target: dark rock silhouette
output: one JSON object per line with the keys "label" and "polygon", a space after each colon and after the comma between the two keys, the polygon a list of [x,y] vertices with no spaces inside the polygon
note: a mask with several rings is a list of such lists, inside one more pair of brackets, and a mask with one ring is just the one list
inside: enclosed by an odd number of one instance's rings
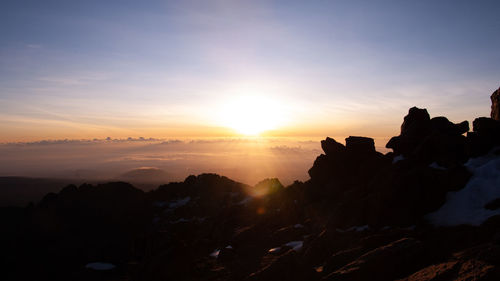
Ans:
{"label": "dark rock silhouette", "polygon": [[494,147],[500,145],[500,121],[485,117],[478,117],[473,122],[473,132],[469,132],[467,135],[467,143],[468,153],[471,157],[475,157],[486,154],[489,151]]}
{"label": "dark rock silhouette", "polygon": [[466,149],[466,140],[463,134],[469,131],[469,125],[467,121],[456,124],[452,123],[445,117],[434,117],[431,120],[427,110],[413,107],[405,117],[401,129],[401,135],[391,138],[385,147],[393,149],[395,155],[402,155],[407,158],[411,158],[427,164],[434,162],[447,167],[463,164],[468,157]]}
{"label": "dark rock silhouette", "polygon": [[493,92],[492,95],[490,97],[492,103],[491,108],[491,118],[494,119],[498,121],[500,121],[500,88]]}
{"label": "dark rock silhouette", "polygon": [[[448,192],[464,190],[472,175],[469,164],[464,164],[473,157],[499,158],[494,148],[500,145],[500,122],[492,118],[481,117],[474,120],[472,133],[467,121],[455,124],[443,116],[431,118],[427,110],[413,107],[404,119],[399,136],[393,137],[386,145],[394,151],[384,155],[376,151],[372,138],[348,136],[344,145],[328,137],[320,143],[324,153],[319,155],[309,171],[310,180],[284,187],[278,179],[266,179],[252,187],[215,174],[191,175],[183,181],[162,185],[150,192],[144,192],[127,183],[118,182],[96,185],[68,185],[58,192],[47,194],[41,202],[22,208],[0,208],[0,217],[3,227],[0,237],[0,246],[3,250],[0,262],[4,267],[1,280],[314,280],[498,280],[500,276],[500,215],[491,216],[480,225],[432,226],[426,217],[446,204]],[[497,195],[480,207],[495,214],[500,205]],[[98,263],[113,264],[106,270],[99,270],[85,265]]]}
{"label": "dark rock silhouette", "polygon": [[351,136],[347,138],[346,139],[346,150],[354,154],[358,154],[362,155],[367,154],[372,154],[376,152],[375,147],[374,140],[371,138],[361,137]]}

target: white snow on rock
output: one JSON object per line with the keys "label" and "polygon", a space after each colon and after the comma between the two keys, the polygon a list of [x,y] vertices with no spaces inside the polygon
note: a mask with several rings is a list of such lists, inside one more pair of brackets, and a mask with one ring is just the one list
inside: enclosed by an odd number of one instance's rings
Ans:
{"label": "white snow on rock", "polygon": [[174,209],[185,205],[192,199],[189,196],[181,199],[175,200],[174,200],[169,203],[169,208]]}
{"label": "white snow on rock", "polygon": [[488,210],[484,208],[486,204],[500,197],[500,157],[491,153],[485,156],[471,159],[464,165],[474,174],[464,188],[455,192],[448,192],[445,204],[438,211],[428,214],[426,217],[431,223],[437,226],[449,226],[466,224],[467,225],[479,225],[492,216],[500,214],[500,210]]}
{"label": "white snow on rock", "polygon": [[301,250],[303,245],[303,241],[292,241],[285,244],[285,245],[292,248],[295,251],[299,251]]}
{"label": "white snow on rock", "polygon": [[346,231],[353,231],[360,232],[364,231],[369,230],[369,226],[367,225],[364,225],[360,226],[354,226],[347,229]]}
{"label": "white snow on rock", "polygon": [[393,164],[394,164],[405,159],[403,155],[399,155],[395,157],[394,156],[392,163]]}
{"label": "white snow on rock", "polygon": [[215,249],[209,256],[213,258],[218,258],[218,256],[220,252],[220,251],[219,249]]}
{"label": "white snow on rock", "polygon": [[242,200],[236,203],[236,205],[245,205],[253,199],[251,196],[247,196],[249,197],[246,197]]}
{"label": "white snow on rock", "polygon": [[229,245],[224,248],[228,249],[232,249],[234,248],[230,245]]}
{"label": "white snow on rock", "polygon": [[115,265],[114,265],[110,263],[95,262],[93,263],[88,263],[85,267],[89,269],[98,270],[110,270],[115,268]]}
{"label": "white snow on rock", "polygon": [[437,162],[434,162],[430,164],[429,167],[434,169],[441,170],[445,170],[448,168],[439,165]]}

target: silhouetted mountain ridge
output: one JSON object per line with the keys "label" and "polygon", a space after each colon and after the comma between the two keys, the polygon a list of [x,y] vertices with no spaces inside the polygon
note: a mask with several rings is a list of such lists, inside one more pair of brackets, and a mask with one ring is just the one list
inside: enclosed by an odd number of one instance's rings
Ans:
{"label": "silhouetted mountain ridge", "polygon": [[373,138],[349,136],[343,145],[330,137],[320,142],[324,153],[318,156],[309,172],[310,180],[283,186],[278,179],[265,179],[253,187],[216,174],[191,175],[181,182],[165,184],[149,192],[142,191],[127,183],[117,182],[95,185],[69,185],[57,193],[49,193],[37,204],[22,208],[1,208],[0,214],[6,230],[1,236],[4,252],[1,262],[7,267],[5,280],[275,280],[496,280],[500,277],[500,210],[498,202],[500,197],[500,123],[498,116],[497,90],[492,96],[492,118],[481,117],[474,120],[472,133],[467,121],[455,124],[444,117],[431,118],[426,109],[410,108],[403,121],[400,134],[392,138],[386,146],[394,151],[383,155],[375,150]]}

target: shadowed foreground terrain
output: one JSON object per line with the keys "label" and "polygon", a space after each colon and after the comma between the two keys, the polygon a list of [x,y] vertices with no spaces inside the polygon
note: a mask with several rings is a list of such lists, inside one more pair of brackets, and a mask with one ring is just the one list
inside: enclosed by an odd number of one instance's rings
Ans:
{"label": "shadowed foreground terrain", "polygon": [[187,177],[184,181],[163,185],[149,192],[142,191],[127,183],[118,182],[96,185],[67,186],[57,193],[48,193],[40,203],[22,208],[2,208],[0,214],[3,227],[1,242],[2,280],[397,280],[500,280],[500,132],[499,91],[492,95],[492,118],[481,117],[474,120],[471,132],[467,121],[455,125],[444,117],[431,118],[425,109],[411,108],[402,125],[400,135],[391,139],[386,146],[394,151],[384,155],[375,151],[373,139],[363,137],[348,137],[344,145],[330,138],[320,142],[324,153],[317,157],[309,172],[310,180],[291,184],[285,187],[276,179],[267,179],[254,186],[249,186],[215,174],[205,174]]}

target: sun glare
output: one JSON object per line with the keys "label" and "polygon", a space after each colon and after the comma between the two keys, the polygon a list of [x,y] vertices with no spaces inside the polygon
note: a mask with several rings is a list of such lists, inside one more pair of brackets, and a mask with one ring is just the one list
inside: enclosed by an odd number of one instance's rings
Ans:
{"label": "sun glare", "polygon": [[221,125],[231,128],[244,135],[254,136],[266,131],[275,129],[284,124],[285,119],[285,111],[282,105],[268,98],[259,96],[242,96],[226,102],[222,105],[219,114],[219,121]]}

